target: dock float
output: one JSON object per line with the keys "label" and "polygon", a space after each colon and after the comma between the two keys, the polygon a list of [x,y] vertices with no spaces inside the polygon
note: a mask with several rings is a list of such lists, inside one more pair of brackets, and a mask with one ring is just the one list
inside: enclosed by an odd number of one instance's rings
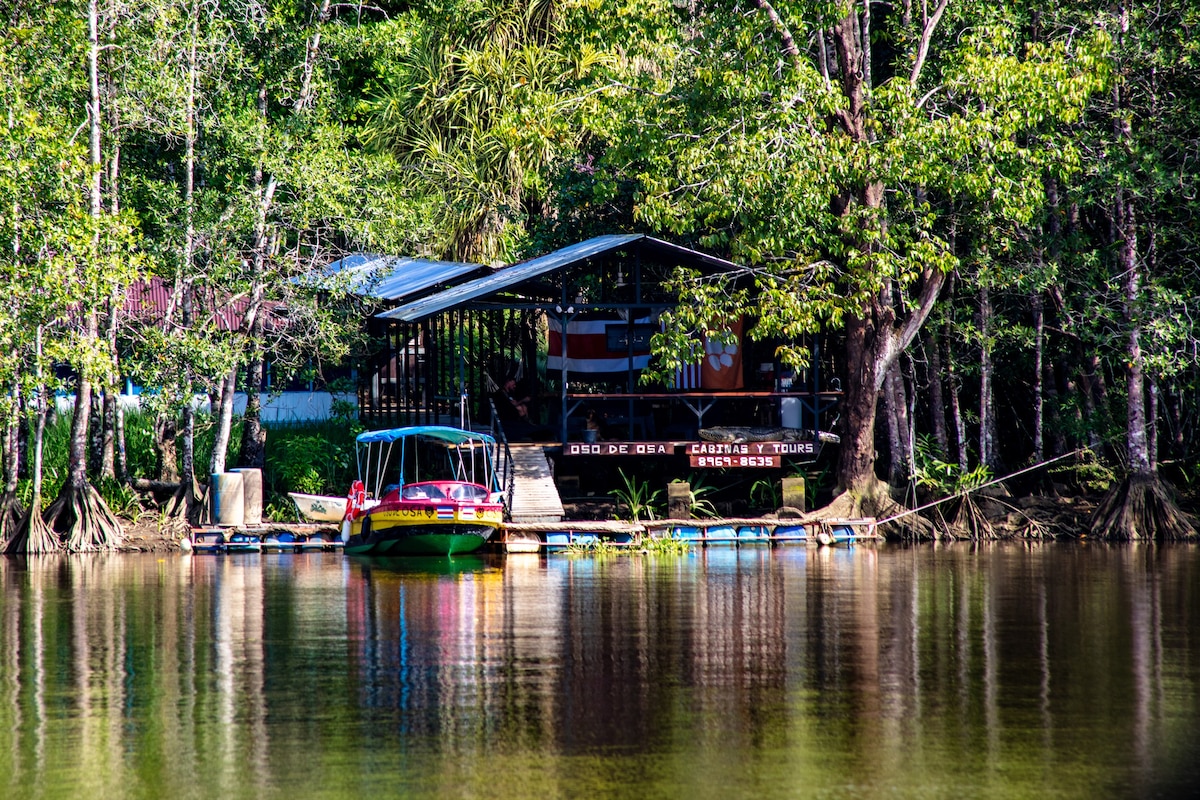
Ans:
{"label": "dock float", "polygon": [[300,530],[269,528],[254,530],[213,526],[193,529],[189,537],[191,551],[198,554],[227,554],[249,552],[298,552],[339,550],[343,545],[336,531],[323,527],[317,530],[307,530],[318,526],[305,526]]}
{"label": "dock float", "polygon": [[586,545],[599,541],[618,546],[633,545],[643,536],[673,538],[700,546],[724,546],[779,545],[791,543],[826,546],[845,545],[883,539],[877,532],[875,518],[825,519],[711,518],[707,519],[674,519],[643,521],[638,523],[615,521],[564,521],[541,523],[507,523],[502,526],[501,544],[507,553],[561,551],[572,545]]}

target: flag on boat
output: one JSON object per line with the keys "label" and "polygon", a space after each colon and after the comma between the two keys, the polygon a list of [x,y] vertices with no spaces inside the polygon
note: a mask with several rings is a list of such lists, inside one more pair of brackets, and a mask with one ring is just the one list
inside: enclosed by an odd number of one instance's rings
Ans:
{"label": "flag on boat", "polygon": [[440,520],[453,520],[455,516],[453,507],[446,507],[438,506],[436,513],[436,518]]}
{"label": "flag on boat", "polygon": [[472,520],[476,518],[476,510],[475,506],[461,506],[459,512],[460,518],[464,520]]}
{"label": "flag on boat", "polygon": [[[580,373],[614,373],[645,369],[650,361],[649,339],[659,328],[648,318],[635,320],[632,324],[611,314],[599,319],[593,315],[581,316],[567,323],[565,366],[568,371]],[[564,365],[563,333],[561,320],[551,317],[548,322],[548,349],[547,370],[560,371]]]}

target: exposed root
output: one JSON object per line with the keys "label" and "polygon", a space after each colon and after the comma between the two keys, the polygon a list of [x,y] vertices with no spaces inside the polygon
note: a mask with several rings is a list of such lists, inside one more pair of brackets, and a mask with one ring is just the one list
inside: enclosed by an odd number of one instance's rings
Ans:
{"label": "exposed root", "polygon": [[16,533],[23,517],[24,512],[15,493],[9,493],[0,500],[0,551],[4,550],[7,544]]}
{"label": "exposed root", "polygon": [[872,517],[882,521],[878,530],[882,536],[910,539],[933,539],[935,534],[935,528],[929,521],[906,508],[891,497],[888,485],[881,481],[875,481],[864,487],[848,490],[839,495],[828,505],[813,512],[810,516],[816,519],[838,519]]}
{"label": "exposed root", "polygon": [[941,510],[941,506],[933,506],[928,510],[936,517],[932,524],[934,531],[932,538],[939,540],[957,541],[969,538],[962,530],[951,521],[946,519]]}
{"label": "exposed root", "polygon": [[949,529],[959,538],[969,539],[973,541],[998,538],[996,534],[996,530],[992,523],[975,502],[971,494],[965,494],[960,499],[955,514],[949,523]]}
{"label": "exposed root", "polygon": [[205,506],[205,493],[199,486],[194,476],[189,475],[182,478],[175,493],[166,505],[168,524],[173,531],[179,529],[186,533],[189,527],[201,524]]}
{"label": "exposed root", "polygon": [[1018,531],[1017,536],[1024,539],[1031,540],[1050,540],[1056,538],[1049,525],[1031,516],[1025,515],[1023,524]]}
{"label": "exposed root", "polygon": [[64,536],[66,549],[71,552],[91,552],[117,549],[123,537],[122,523],[112,512],[105,501],[91,485],[86,483],[80,487],[68,482],[46,512],[45,518],[48,527]]}
{"label": "exposed root", "polygon": [[15,527],[12,537],[6,543],[3,550],[6,555],[29,554],[41,554],[57,552],[63,548],[58,536],[45,522],[40,512],[31,507]]}
{"label": "exposed root", "polygon": [[1166,486],[1157,475],[1132,475],[1110,489],[1093,516],[1090,525],[1091,535],[1112,541],[1153,540],[1159,541],[1188,539],[1196,537],[1196,524],[1175,502]]}

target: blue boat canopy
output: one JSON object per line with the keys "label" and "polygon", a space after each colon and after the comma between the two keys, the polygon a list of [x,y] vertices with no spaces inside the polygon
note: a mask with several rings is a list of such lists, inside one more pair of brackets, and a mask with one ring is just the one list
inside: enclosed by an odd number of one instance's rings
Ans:
{"label": "blue boat canopy", "polygon": [[360,444],[384,442],[394,442],[405,438],[416,437],[432,439],[455,445],[471,442],[481,442],[488,445],[495,445],[495,440],[490,435],[448,426],[426,425],[428,426],[414,426],[363,432],[356,437],[356,442]]}

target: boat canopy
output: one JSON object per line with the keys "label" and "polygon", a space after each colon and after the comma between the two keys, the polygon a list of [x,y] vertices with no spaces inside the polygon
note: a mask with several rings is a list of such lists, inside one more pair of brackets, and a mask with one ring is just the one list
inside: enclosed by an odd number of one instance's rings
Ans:
{"label": "boat canopy", "polygon": [[414,426],[363,432],[356,437],[356,443],[363,444],[384,442],[389,443],[410,437],[419,437],[438,440],[451,445],[458,445],[471,442],[481,442],[487,445],[495,445],[495,439],[489,435],[448,426],[427,425],[429,426]]}

